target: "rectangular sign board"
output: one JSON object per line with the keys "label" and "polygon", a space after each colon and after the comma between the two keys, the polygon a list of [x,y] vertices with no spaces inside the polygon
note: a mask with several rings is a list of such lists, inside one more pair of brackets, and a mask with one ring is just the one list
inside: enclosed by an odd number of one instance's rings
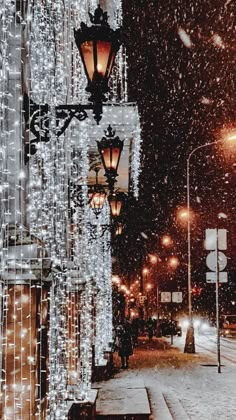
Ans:
{"label": "rectangular sign board", "polygon": [[[217,273],[215,272],[207,272],[206,275],[206,282],[209,283],[216,283],[216,282],[217,276],[216,278]],[[227,283],[228,281],[228,277],[227,272],[219,272],[219,283]]]}
{"label": "rectangular sign board", "polygon": [[226,250],[227,248],[227,230],[225,229],[206,229],[205,232],[205,249],[208,250],[217,250],[215,249],[222,250]]}
{"label": "rectangular sign board", "polygon": [[171,302],[171,292],[161,292],[161,301],[162,303],[166,303]]}
{"label": "rectangular sign board", "polygon": [[181,303],[183,299],[182,296],[182,292],[172,292],[172,302],[179,303]]}
{"label": "rectangular sign board", "polygon": [[142,295],[140,297],[139,295],[139,300],[140,304],[144,304],[146,299],[147,299],[146,296]]}

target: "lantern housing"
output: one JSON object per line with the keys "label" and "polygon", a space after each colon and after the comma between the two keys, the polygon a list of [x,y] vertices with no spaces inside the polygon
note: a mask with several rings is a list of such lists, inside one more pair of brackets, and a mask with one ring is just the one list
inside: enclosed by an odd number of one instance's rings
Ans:
{"label": "lantern housing", "polygon": [[113,192],[116,179],[118,175],[117,171],[120,159],[121,153],[123,149],[123,142],[117,135],[115,138],[115,132],[109,124],[108,129],[104,131],[105,135],[100,142],[97,141],[98,150],[102,160],[103,166],[105,170],[105,176],[107,179],[110,191]]}
{"label": "lantern housing", "polygon": [[93,25],[89,28],[83,21],[81,24],[81,28],[77,30],[74,28],[74,35],[75,41],[80,53],[88,83],[86,90],[91,94],[89,99],[94,105],[94,115],[98,124],[100,120],[102,112],[102,103],[108,100],[105,95],[108,91],[108,83],[113,67],[116,54],[120,47],[121,43],[121,28],[114,30],[109,26],[107,12],[103,12],[103,11],[99,4],[93,15],[89,12],[90,20]]}
{"label": "lantern housing", "polygon": [[117,193],[111,194],[109,197],[109,203],[111,211],[112,216],[114,217],[118,217],[120,214],[121,209],[125,198],[125,193],[119,192]]}
{"label": "lantern housing", "polygon": [[121,235],[123,230],[123,224],[122,223],[118,223],[118,225],[117,225],[115,233],[117,237],[118,236]]}
{"label": "lantern housing", "polygon": [[99,168],[95,168],[96,176],[96,184],[90,186],[89,191],[89,205],[95,213],[96,217],[100,214],[106,199],[106,192],[103,186],[99,184],[98,183],[98,176]]}

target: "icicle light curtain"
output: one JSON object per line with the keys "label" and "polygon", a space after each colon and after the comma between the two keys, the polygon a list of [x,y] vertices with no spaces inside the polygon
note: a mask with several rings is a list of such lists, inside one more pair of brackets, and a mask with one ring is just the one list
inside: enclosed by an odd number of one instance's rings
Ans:
{"label": "icicle light curtain", "polygon": [[[73,28],[78,28],[81,21],[89,23],[88,12],[93,12],[97,5],[97,0],[66,0],[28,1],[0,0],[0,167],[1,225],[0,238],[1,246],[0,315],[1,327],[0,338],[1,396],[0,417],[5,420],[50,419],[67,419],[67,399],[85,400],[91,387],[92,361],[92,346],[95,345],[95,363],[101,365],[104,353],[112,340],[111,267],[110,232],[101,233],[101,225],[111,223],[107,204],[97,220],[89,209],[87,181],[89,166],[88,155],[90,139],[90,128],[88,119],[82,123],[73,123],[62,136],[57,137],[55,107],[60,104],[86,103],[87,99],[85,76],[82,69],[79,53],[74,43]],[[36,154],[30,157],[27,165],[24,159],[25,146],[33,137],[29,129],[23,102],[24,93],[36,103],[50,105],[49,125],[50,139],[49,143],[38,142]],[[125,50],[122,46],[110,81],[111,93],[108,101],[127,103],[127,70]],[[138,194],[138,180],[140,145],[139,119],[134,132],[132,168],[133,193]],[[122,24],[122,1],[101,1],[101,6],[108,11],[110,25],[115,28]],[[80,206],[72,208],[67,204],[71,202],[71,180],[80,188],[81,194]],[[96,235],[91,238],[91,225],[95,226]]]}

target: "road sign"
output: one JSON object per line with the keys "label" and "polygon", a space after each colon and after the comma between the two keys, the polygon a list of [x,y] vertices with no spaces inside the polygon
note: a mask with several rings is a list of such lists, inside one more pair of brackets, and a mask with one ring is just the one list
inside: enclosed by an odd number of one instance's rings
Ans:
{"label": "road sign", "polygon": [[182,296],[182,292],[172,292],[172,302],[179,303],[181,303],[183,299]]}
{"label": "road sign", "polygon": [[223,252],[219,251],[220,252],[213,251],[209,253],[206,259],[206,263],[208,268],[213,271],[216,271],[217,269],[217,254],[218,256],[218,267],[219,271],[223,271],[227,264],[227,258]]}
{"label": "road sign", "polygon": [[212,250],[212,251],[217,249],[222,250],[226,250],[227,248],[227,233],[226,229],[206,229],[205,232],[205,249],[208,250]]}
{"label": "road sign", "polygon": [[[213,271],[206,273],[206,279],[207,283],[216,283],[218,278],[218,282],[222,283],[226,283],[228,281],[228,277],[227,272],[223,271],[227,265],[227,258],[225,254],[221,250],[227,250],[227,233],[226,229],[206,229],[205,246],[206,250],[210,250],[211,251],[206,258],[206,264],[208,268]],[[218,277],[216,276],[218,272]]]}
{"label": "road sign", "polygon": [[[216,283],[217,277],[217,273],[215,272],[207,272],[206,275],[206,279],[207,283]],[[228,281],[228,277],[227,272],[219,272],[219,283],[227,283]]]}
{"label": "road sign", "polygon": [[206,229],[205,246],[206,250],[213,251],[207,256],[206,263],[208,267],[212,271],[206,273],[206,281],[209,283],[215,283],[216,314],[217,346],[217,357],[218,373],[222,372],[221,371],[220,344],[220,329],[219,306],[219,283],[226,283],[228,280],[227,272],[221,271],[224,270],[227,264],[227,258],[221,250],[227,250],[227,233],[226,229]]}
{"label": "road sign", "polygon": [[147,299],[146,296],[142,295],[140,297],[139,295],[139,300],[140,304],[144,304],[146,299]]}
{"label": "road sign", "polygon": [[171,292],[161,292],[161,302],[163,303],[167,303],[171,302]]}

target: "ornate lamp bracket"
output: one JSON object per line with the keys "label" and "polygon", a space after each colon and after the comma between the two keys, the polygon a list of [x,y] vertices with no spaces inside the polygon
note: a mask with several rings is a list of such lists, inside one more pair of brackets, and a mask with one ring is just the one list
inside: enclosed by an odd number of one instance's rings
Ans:
{"label": "ornate lamp bracket", "polygon": [[54,109],[56,120],[56,127],[50,127],[50,117],[52,114],[52,110],[48,104],[40,105],[34,103],[25,93],[24,98],[24,112],[26,124],[26,127],[34,134],[35,138],[25,145],[25,163],[27,163],[30,156],[35,154],[37,151],[37,144],[41,142],[50,142],[50,131],[54,131],[57,137],[61,136],[66,130],[73,118],[75,118],[79,121],[85,120],[88,116],[86,110],[93,110],[93,104],[81,105],[83,104],[73,105],[60,105],[55,107]]}

